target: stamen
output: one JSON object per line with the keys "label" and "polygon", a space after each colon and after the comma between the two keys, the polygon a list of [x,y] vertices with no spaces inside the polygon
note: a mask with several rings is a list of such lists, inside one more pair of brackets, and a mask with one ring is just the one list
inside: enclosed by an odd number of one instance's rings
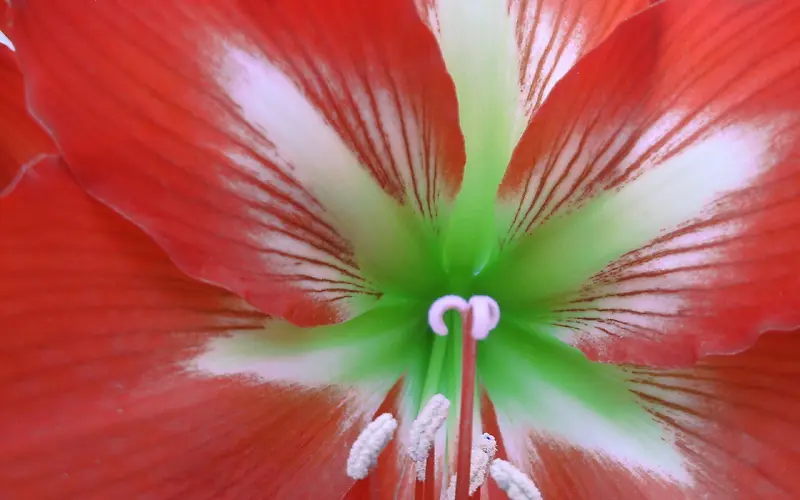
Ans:
{"label": "stamen", "polygon": [[[488,296],[472,296],[468,302],[458,296],[446,296],[435,301],[429,310],[429,323],[433,331],[439,335],[446,335],[448,331],[444,319],[444,313],[450,310],[459,310],[462,321],[462,351],[460,408],[456,465],[456,471],[468,469],[471,461],[472,435],[472,425],[474,408],[477,340],[483,340],[498,325],[500,317],[499,304]],[[467,500],[469,490],[468,474],[461,474],[455,483],[455,500]]]}
{"label": "stamen", "polygon": [[347,476],[357,480],[365,479],[373,468],[377,465],[378,457],[391,440],[397,427],[397,422],[391,414],[386,413],[379,416],[369,424],[364,429],[353,444],[347,462]]}
{"label": "stamen", "polygon": [[450,405],[450,401],[441,394],[435,394],[420,412],[417,418],[412,424],[410,432],[410,441],[408,447],[408,453],[415,465],[418,481],[424,481],[426,477],[426,463],[434,442],[435,436],[446,420]]}
{"label": "stamen", "polygon": [[[495,438],[490,434],[484,433],[477,444],[472,448],[469,479],[469,495],[472,496],[485,483],[489,473],[490,464],[494,458],[497,450],[497,444]],[[446,496],[447,500],[454,500],[455,498],[457,479],[457,473],[451,476],[451,481]]]}
{"label": "stamen", "polygon": [[478,444],[476,446],[490,457],[489,461],[493,460],[496,454],[497,450],[497,442],[493,435],[487,433],[483,433],[480,439]]}
{"label": "stamen", "polygon": [[490,466],[490,472],[491,476],[500,489],[504,491],[510,500],[542,500],[541,494],[532,479],[522,472],[517,469],[508,462],[500,459],[495,459]]}

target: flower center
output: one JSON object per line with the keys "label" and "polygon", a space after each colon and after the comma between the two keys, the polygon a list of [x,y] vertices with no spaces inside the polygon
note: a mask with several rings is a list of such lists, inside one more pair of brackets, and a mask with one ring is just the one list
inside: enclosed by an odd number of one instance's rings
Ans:
{"label": "flower center", "polygon": [[[489,296],[473,296],[468,301],[456,295],[448,295],[435,300],[428,312],[428,322],[432,331],[442,339],[450,333],[444,315],[452,310],[460,314],[462,352],[460,405],[457,437],[455,473],[451,475],[449,485],[445,482],[447,500],[469,500],[491,475],[499,487],[512,498],[541,500],[538,490],[532,480],[507,462],[495,458],[497,443],[492,434],[482,433],[473,447],[472,438],[475,391],[477,342],[484,339],[499,324],[500,312],[497,302]],[[434,449],[436,435],[446,421],[451,402],[441,394],[435,394],[426,403],[412,425],[408,438],[408,453],[415,465],[417,479],[414,495],[415,500],[435,500],[435,472]],[[354,479],[365,479],[378,462],[378,456],[392,438],[398,424],[390,414],[382,414],[366,427],[351,448],[347,466],[347,474]],[[371,497],[377,498],[378,494],[373,487]]]}
{"label": "flower center", "polygon": [[[473,296],[468,301],[456,295],[447,295],[434,301],[428,312],[428,322],[432,331],[442,339],[450,333],[444,318],[447,312],[454,311],[460,313],[461,377],[460,408],[457,435],[456,460],[454,482],[449,488],[454,500],[466,500],[485,481],[496,447],[493,436],[484,434],[475,450],[472,445],[472,436],[475,394],[477,341],[486,339],[489,333],[499,324],[500,310],[496,301],[489,296]],[[416,464],[418,483],[418,497],[422,500],[433,500],[434,464],[432,448],[436,433],[441,427],[446,419],[450,404],[444,396],[435,393],[429,400],[412,426],[410,439],[409,454]],[[367,427],[352,447],[348,464],[348,475],[356,479],[366,479],[370,469],[377,465],[377,457],[392,437],[397,425],[391,415],[386,414],[379,417]],[[429,371],[426,386],[434,387],[438,383],[439,373]],[[441,359],[432,364],[441,369]]]}
{"label": "flower center", "polygon": [[[437,357],[442,350],[435,347],[449,336],[453,338],[453,345],[461,345],[460,371],[459,418],[457,427],[454,470],[449,480],[442,481],[446,500],[469,500],[483,485],[490,475],[501,489],[507,492],[510,498],[517,498],[516,492],[531,493],[518,498],[541,499],[534,483],[525,475],[503,460],[495,459],[498,444],[492,434],[482,433],[473,445],[473,424],[475,408],[475,389],[477,374],[477,342],[485,340],[501,321],[499,304],[489,296],[475,295],[468,300],[456,295],[446,295],[434,301],[428,311],[428,323],[432,332],[436,335],[432,357]],[[406,441],[408,454],[415,465],[417,481],[413,496],[417,500],[435,500],[435,442],[437,434],[447,419],[451,404],[444,395],[437,393],[423,399],[426,403],[413,423]],[[351,448],[347,466],[347,474],[354,479],[367,479],[371,470],[378,465],[378,456],[393,437],[398,426],[391,414],[382,414],[366,427]],[[435,358],[429,365],[425,392],[437,387],[443,362]],[[459,328],[449,328],[446,316],[450,312],[457,312]],[[378,498],[377,483],[372,481],[370,497]]]}

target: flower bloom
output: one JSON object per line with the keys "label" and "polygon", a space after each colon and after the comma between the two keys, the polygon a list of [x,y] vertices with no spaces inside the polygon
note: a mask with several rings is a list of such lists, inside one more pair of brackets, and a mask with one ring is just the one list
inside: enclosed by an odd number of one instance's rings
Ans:
{"label": "flower bloom", "polygon": [[482,498],[607,499],[800,498],[800,279],[800,1],[704,0],[465,0],[9,0],[0,9],[0,20],[16,51],[1,49],[0,186],[0,498],[435,499],[470,485],[469,461],[481,464],[473,482]]}

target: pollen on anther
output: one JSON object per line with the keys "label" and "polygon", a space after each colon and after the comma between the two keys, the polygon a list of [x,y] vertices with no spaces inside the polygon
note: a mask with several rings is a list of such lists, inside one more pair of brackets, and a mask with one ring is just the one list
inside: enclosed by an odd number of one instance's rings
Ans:
{"label": "pollen on anther", "polygon": [[398,424],[395,418],[389,412],[379,416],[369,424],[364,429],[351,447],[347,463],[347,476],[357,480],[365,479],[376,465],[379,455],[392,439]]}
{"label": "pollen on anther", "polygon": [[510,500],[542,500],[541,494],[532,479],[508,462],[500,459],[495,459],[490,466],[490,472],[491,476],[500,489],[504,491]]}
{"label": "pollen on anther", "polygon": [[[495,439],[490,433],[484,433],[478,438],[476,443],[472,446],[470,465],[469,495],[472,496],[485,482],[489,474],[490,465],[496,454],[497,450],[497,444]],[[457,475],[453,475],[446,495],[447,500],[454,500],[455,494]]]}
{"label": "pollen on anther", "polygon": [[436,394],[428,401],[412,424],[410,434],[408,449],[409,456],[414,463],[419,481],[424,481],[426,473],[426,462],[434,442],[435,436],[446,420],[450,406],[450,402],[444,395]]}
{"label": "pollen on anther", "polygon": [[476,445],[477,446],[493,459],[496,454],[497,450],[497,442],[495,438],[491,434],[487,433],[483,433]]}

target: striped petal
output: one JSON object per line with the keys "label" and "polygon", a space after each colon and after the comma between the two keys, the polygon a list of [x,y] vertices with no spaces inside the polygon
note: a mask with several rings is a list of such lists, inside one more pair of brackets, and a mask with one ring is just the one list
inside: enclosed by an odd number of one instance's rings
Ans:
{"label": "striped petal", "polygon": [[[56,149],[52,141],[28,112],[25,101],[23,78],[18,66],[15,54],[9,47],[0,45],[0,192],[7,188],[20,170],[30,164],[34,163],[43,156],[55,153]],[[4,14],[0,12],[0,20]]]}
{"label": "striped petal", "polygon": [[786,333],[774,332],[762,336],[753,347],[742,353],[731,356],[716,356],[703,359],[693,368],[678,370],[659,370],[646,367],[628,368],[631,389],[661,424],[676,430],[678,446],[687,460],[695,482],[689,494],[698,498],[797,498],[800,494],[800,426],[800,367],[797,362],[800,356],[800,330]]}
{"label": "striped petal", "polygon": [[150,239],[128,222],[88,196],[76,185],[62,165],[47,159],[26,171],[14,190],[0,199],[0,427],[3,431],[3,445],[0,449],[0,497],[41,499],[86,498],[342,498],[353,484],[344,474],[349,447],[367,420],[372,419],[392,381],[372,392],[360,386],[317,387],[271,383],[240,377],[211,377],[192,368],[212,340],[264,327],[265,316],[232,294],[186,278]]}
{"label": "striped petal", "polygon": [[148,231],[186,272],[238,292],[265,311],[305,325],[344,321],[376,296],[375,280],[385,289],[415,290],[437,276],[427,271],[429,246],[424,243],[459,185],[463,166],[463,144],[458,128],[455,95],[433,37],[420,21],[412,4],[399,0],[376,3],[369,0],[238,2],[190,0],[168,5],[152,0],[131,4],[90,0],[12,1],[12,30],[34,109],[55,135],[80,183]]}
{"label": "striped petal", "polygon": [[414,467],[406,451],[407,438],[414,415],[409,413],[410,408],[404,404],[408,400],[405,393],[408,387],[404,382],[399,382],[388,394],[376,414],[389,413],[396,416],[399,424],[395,434],[395,438],[391,441],[380,455],[376,466],[367,478],[356,483],[342,500],[414,500],[414,490],[416,479]]}
{"label": "striped petal", "polygon": [[674,370],[626,367],[630,388],[660,424],[675,434],[675,447],[684,458],[692,480],[682,484],[630,469],[629,464],[610,461],[604,456],[532,431],[516,429],[504,422],[504,443],[512,443],[507,454],[517,465],[527,471],[538,485],[544,498],[594,499],[599,498],[658,500],[668,499],[705,500],[793,499],[800,495],[800,470],[798,421],[800,415],[800,372],[797,362],[800,351],[800,330],[789,333],[772,333],[762,336],[750,350],[736,355],[710,357],[702,360],[693,368]]}
{"label": "striped petal", "polygon": [[[598,45],[620,22],[649,5],[646,0],[579,1],[575,0],[509,0],[505,3],[491,0],[460,2],[454,0],[416,0],[422,16],[439,40],[448,68],[454,76],[459,94],[463,121],[481,110],[486,113],[498,112],[507,118],[513,140],[518,139],[533,115],[556,84],[582,56]],[[488,103],[503,105],[498,109],[489,108]]]}
{"label": "striped petal", "polygon": [[728,2],[721,0],[672,0],[658,4],[623,25],[568,75],[536,116],[516,152],[500,192],[506,253],[487,275],[509,310],[512,302],[535,323],[554,325],[550,332],[600,360],[665,365],[691,363],[698,355],[735,352],[751,345],[760,331],[793,327],[800,323],[800,110],[800,40],[795,36],[800,17],[798,1]]}
{"label": "striped petal", "polygon": [[478,375],[496,412],[506,454],[515,463],[529,470],[528,446],[533,434],[559,445],[571,446],[611,463],[623,464],[635,473],[651,475],[664,481],[687,485],[691,479],[685,460],[674,445],[676,439],[674,431],[659,424],[630,390],[624,371],[617,367],[590,361],[576,348],[568,346],[544,332],[530,330],[505,320],[480,347],[478,358]]}
{"label": "striped petal", "polygon": [[421,14],[437,37],[448,69],[453,77],[458,95],[460,120],[466,143],[467,163],[463,185],[446,238],[446,252],[452,268],[463,267],[468,274],[480,267],[491,249],[495,189],[501,180],[514,148],[533,115],[556,84],[581,57],[592,49],[623,20],[648,5],[646,0],[416,0]]}

